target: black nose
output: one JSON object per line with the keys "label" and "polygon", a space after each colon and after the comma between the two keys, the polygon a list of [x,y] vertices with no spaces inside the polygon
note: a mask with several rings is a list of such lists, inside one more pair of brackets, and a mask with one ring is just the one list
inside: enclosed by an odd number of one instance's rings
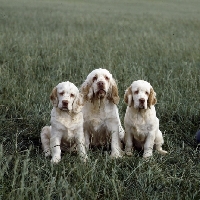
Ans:
{"label": "black nose", "polygon": [[102,81],[100,81],[96,84],[98,84],[99,89],[104,89],[104,82]]}
{"label": "black nose", "polygon": [[99,81],[98,84],[98,86],[102,86],[100,87],[104,86],[104,82],[103,81]]}
{"label": "black nose", "polygon": [[63,100],[62,103],[63,106],[66,107],[68,106],[68,100]]}
{"label": "black nose", "polygon": [[145,100],[146,99],[142,98],[138,100],[140,101],[139,102],[142,104],[144,104]]}

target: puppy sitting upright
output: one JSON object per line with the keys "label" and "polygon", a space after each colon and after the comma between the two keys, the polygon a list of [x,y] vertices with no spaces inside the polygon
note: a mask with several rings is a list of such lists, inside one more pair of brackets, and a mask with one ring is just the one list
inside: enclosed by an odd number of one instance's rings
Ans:
{"label": "puppy sitting upright", "polygon": [[127,155],[132,155],[132,150],[134,147],[143,148],[144,150],[143,157],[146,158],[152,156],[153,147],[155,146],[157,151],[164,155],[168,152],[161,149],[164,142],[161,131],[159,129],[159,120],[156,116],[155,105],[157,101],[156,98],[156,94],[153,89],[151,85],[147,82],[142,80],[138,80],[133,82],[130,87],[126,91],[124,97],[124,101],[128,104],[124,120],[125,130],[125,151]]}
{"label": "puppy sitting upright", "polygon": [[64,149],[69,148],[73,149],[77,146],[79,154],[82,160],[86,161],[87,157],[85,147],[85,140],[83,130],[83,124],[82,101],[82,97],[79,92],[78,88],[71,82],[67,81],[68,82],[63,82],[58,84],[52,91],[50,98],[52,102],[53,106],[51,113],[51,126],[46,126],[42,128],[41,134],[41,138],[42,146],[44,150],[46,156],[52,155],[51,162],[56,163],[60,161],[61,157],[61,148],[64,147]]}
{"label": "puppy sitting upright", "polygon": [[118,90],[115,80],[112,75],[109,71],[105,69],[100,68],[95,70],[91,71],[82,85],[80,90],[84,97],[84,101],[85,101],[83,109],[84,121],[84,131],[86,142],[86,148],[89,148],[89,146],[107,146],[107,147],[111,145],[111,157],[114,158],[122,157],[122,152],[121,148],[122,144],[121,142],[124,138],[124,131],[121,125],[121,122],[119,116],[117,105],[119,101]]}

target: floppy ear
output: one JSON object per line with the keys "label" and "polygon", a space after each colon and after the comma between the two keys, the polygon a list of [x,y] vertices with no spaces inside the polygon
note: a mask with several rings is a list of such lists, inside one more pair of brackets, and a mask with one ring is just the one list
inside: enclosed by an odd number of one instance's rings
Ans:
{"label": "floppy ear", "polygon": [[156,94],[153,89],[152,87],[150,90],[150,92],[149,97],[147,101],[147,105],[150,109],[151,107],[151,106],[156,104],[157,100],[156,98]]}
{"label": "floppy ear", "polygon": [[111,80],[111,85],[109,89],[107,99],[111,101],[115,104],[117,105],[119,103],[119,99],[120,99],[118,94],[118,90],[117,85],[114,79]]}
{"label": "floppy ear", "polygon": [[54,87],[51,93],[50,98],[52,102],[52,105],[56,107],[58,106],[58,102],[57,93],[57,89],[58,88]]}
{"label": "floppy ear", "polygon": [[127,105],[128,103],[129,108],[130,107],[134,104],[131,88],[131,85],[130,87],[126,89],[124,96],[124,100]]}
{"label": "floppy ear", "polygon": [[73,103],[72,108],[73,112],[76,113],[82,112],[81,111],[83,107],[83,95],[82,94],[78,94]]}
{"label": "floppy ear", "polygon": [[93,96],[93,91],[91,86],[85,81],[82,85],[80,89],[80,91],[83,96],[83,100],[86,101],[91,100]]}

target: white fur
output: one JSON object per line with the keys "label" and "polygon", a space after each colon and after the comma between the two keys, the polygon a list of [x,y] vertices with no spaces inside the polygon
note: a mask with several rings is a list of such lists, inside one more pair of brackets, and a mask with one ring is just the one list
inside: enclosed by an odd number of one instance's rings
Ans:
{"label": "white fur", "polygon": [[155,144],[156,150],[162,154],[168,153],[162,149],[162,145],[164,142],[161,131],[159,129],[159,120],[156,116],[156,111],[154,105],[156,102],[156,94],[153,90],[152,86],[147,82],[142,80],[138,80],[133,82],[130,87],[126,90],[125,95],[125,102],[128,104],[124,120],[125,130],[125,150],[127,155],[132,155],[132,151],[134,146],[139,147],[144,149],[143,157],[146,158],[152,156],[153,147]]}
{"label": "white fur", "polygon": [[89,145],[94,146],[102,146],[111,144],[111,156],[116,158],[122,156],[121,146],[121,142],[124,138],[124,131],[121,125],[117,105],[119,101],[118,92],[117,86],[112,76],[108,70],[99,68],[92,71],[87,77],[87,78],[81,87],[81,93],[83,93],[85,101],[83,109],[84,121],[84,131],[86,143],[86,147],[89,148]]}
{"label": "white fur", "polygon": [[44,151],[46,156],[52,155],[51,162],[56,163],[61,160],[61,149],[65,150],[68,148],[73,151],[77,146],[79,154],[82,160],[86,161],[87,157],[85,147],[85,140],[83,130],[83,124],[82,101],[82,97],[79,93],[78,89],[72,82],[66,81],[68,82],[63,82],[58,84],[53,90],[51,95],[51,99],[54,107],[51,112],[51,126],[46,126],[42,128],[41,135],[41,140]]}

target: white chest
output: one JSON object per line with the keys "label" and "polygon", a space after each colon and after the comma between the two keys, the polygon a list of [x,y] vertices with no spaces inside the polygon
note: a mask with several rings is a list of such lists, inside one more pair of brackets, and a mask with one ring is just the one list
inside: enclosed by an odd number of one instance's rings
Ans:
{"label": "white chest", "polygon": [[131,115],[129,119],[129,120],[131,127],[131,131],[134,135],[135,138],[140,141],[144,141],[149,133],[155,129],[155,125],[157,124],[156,120],[154,123],[151,119],[149,115],[143,115],[136,113],[138,114]]}
{"label": "white chest", "polygon": [[74,130],[82,124],[83,124],[83,116],[82,112],[81,112],[77,114],[72,114],[65,112],[59,112],[61,113],[56,112],[53,110],[51,114],[51,124],[59,129],[59,128],[64,130],[67,129],[68,131],[69,132]]}

